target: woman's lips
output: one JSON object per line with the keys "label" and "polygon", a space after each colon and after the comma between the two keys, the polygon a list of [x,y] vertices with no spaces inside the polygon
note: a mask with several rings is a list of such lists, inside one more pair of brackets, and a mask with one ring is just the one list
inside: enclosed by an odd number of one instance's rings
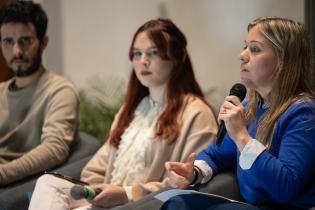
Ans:
{"label": "woman's lips", "polygon": [[153,73],[149,71],[141,71],[141,75],[144,76],[151,75]]}

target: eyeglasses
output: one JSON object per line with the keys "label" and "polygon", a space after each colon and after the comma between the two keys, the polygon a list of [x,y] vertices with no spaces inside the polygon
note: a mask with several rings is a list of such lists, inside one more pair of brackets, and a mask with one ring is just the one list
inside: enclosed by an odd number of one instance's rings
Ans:
{"label": "eyeglasses", "polygon": [[144,51],[139,49],[134,49],[133,52],[133,60],[137,61],[141,60],[141,59],[144,54],[148,59],[152,60],[155,59],[160,58],[160,56],[159,52],[157,48],[150,48]]}

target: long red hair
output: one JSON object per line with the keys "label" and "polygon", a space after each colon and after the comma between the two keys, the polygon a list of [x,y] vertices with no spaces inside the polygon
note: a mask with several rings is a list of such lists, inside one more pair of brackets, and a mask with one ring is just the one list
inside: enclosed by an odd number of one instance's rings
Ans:
{"label": "long red hair", "polygon": [[[129,52],[129,58],[132,62],[133,56],[133,48],[136,37],[142,32],[146,32],[150,40],[156,45],[160,57],[165,60],[170,60],[174,61],[174,66],[171,73],[171,77],[167,89],[167,105],[164,111],[160,116],[157,122],[156,129],[156,137],[169,140],[170,143],[174,142],[179,135],[180,131],[180,126],[177,120],[181,110],[184,105],[184,96],[187,94],[191,94],[203,100],[207,105],[200,87],[196,80],[190,59],[186,49],[187,43],[185,36],[173,22],[167,19],[155,19],[147,22],[138,29],[134,35]],[[138,79],[133,68],[130,78],[127,91],[122,109],[119,116],[117,123],[110,133],[109,140],[111,145],[117,148],[120,142],[121,136],[134,118],[134,112],[138,105],[144,97],[149,95],[149,91],[147,87],[143,86]]]}

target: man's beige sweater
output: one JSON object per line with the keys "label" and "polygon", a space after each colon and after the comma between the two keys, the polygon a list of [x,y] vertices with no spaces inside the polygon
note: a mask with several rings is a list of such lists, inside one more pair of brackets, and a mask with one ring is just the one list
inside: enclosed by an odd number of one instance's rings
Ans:
{"label": "man's beige sweater", "polygon": [[62,163],[67,157],[78,126],[78,115],[79,103],[77,94],[72,84],[64,78],[46,70],[38,80],[34,81],[25,88],[14,91],[8,91],[9,84],[13,82],[14,78],[6,82],[0,84],[0,186],[11,183],[15,181],[36,173],[53,168],[55,166]]}

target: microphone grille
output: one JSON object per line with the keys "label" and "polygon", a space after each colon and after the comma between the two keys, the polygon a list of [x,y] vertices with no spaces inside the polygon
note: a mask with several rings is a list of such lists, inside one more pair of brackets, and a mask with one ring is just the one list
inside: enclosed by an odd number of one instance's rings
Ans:
{"label": "microphone grille", "polygon": [[237,83],[233,85],[230,91],[230,95],[238,96],[237,97],[241,100],[239,101],[243,101],[244,97],[245,99],[246,93],[247,91],[245,86],[244,85],[240,83]]}
{"label": "microphone grille", "polygon": [[76,200],[78,200],[84,198],[85,198],[86,192],[85,188],[81,185],[77,185],[79,184],[75,185],[71,188],[70,193],[71,197]]}

